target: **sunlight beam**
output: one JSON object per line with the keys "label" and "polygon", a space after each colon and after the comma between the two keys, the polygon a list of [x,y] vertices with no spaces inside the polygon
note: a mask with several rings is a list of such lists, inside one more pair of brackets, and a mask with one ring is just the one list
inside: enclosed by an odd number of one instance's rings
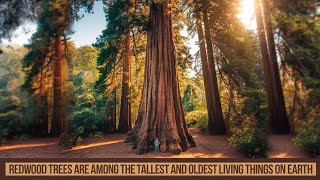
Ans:
{"label": "sunlight beam", "polygon": [[245,25],[247,29],[253,30],[256,29],[255,14],[254,0],[241,0],[241,5],[239,14],[237,16],[241,22]]}
{"label": "sunlight beam", "polygon": [[113,144],[120,143],[124,142],[124,140],[117,140],[115,141],[104,142],[98,143],[94,143],[86,145],[84,145],[76,146],[70,149],[64,151],[64,152],[68,152],[80,150],[91,148],[101,146],[109,145]]}

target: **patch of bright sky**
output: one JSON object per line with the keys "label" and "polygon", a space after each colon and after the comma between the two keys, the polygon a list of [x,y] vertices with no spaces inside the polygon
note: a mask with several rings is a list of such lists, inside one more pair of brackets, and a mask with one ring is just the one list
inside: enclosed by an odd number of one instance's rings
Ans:
{"label": "patch of bright sky", "polygon": [[31,38],[32,34],[36,32],[36,28],[37,28],[36,24],[32,22],[26,22],[26,23],[17,28],[15,32],[13,33],[13,37],[11,37],[11,40],[5,39],[2,40],[2,43],[6,45],[12,44],[23,45],[28,43],[30,38]]}
{"label": "patch of bright sky", "polygon": [[76,45],[78,47],[85,45],[90,45],[95,42],[97,37],[102,34],[102,30],[105,29],[106,25],[105,15],[103,9],[103,5],[102,1],[99,1],[95,3],[93,11],[95,13],[91,14],[88,14],[84,12],[79,12],[84,14],[84,17],[79,21],[74,23],[73,28],[75,32],[71,37],[71,39]]}

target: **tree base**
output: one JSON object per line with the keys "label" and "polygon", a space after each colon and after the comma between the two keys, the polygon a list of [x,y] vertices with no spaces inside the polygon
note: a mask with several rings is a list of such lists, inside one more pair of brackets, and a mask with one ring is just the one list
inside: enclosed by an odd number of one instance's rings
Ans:
{"label": "tree base", "polygon": [[[159,138],[160,142],[160,151],[163,153],[170,153],[178,155],[182,152],[186,151],[191,148],[196,146],[196,144],[193,139],[191,135],[188,133],[186,137],[184,139],[186,140],[182,140],[170,138],[167,136],[163,136],[166,138]],[[157,138],[151,133],[149,135],[141,137],[137,136],[138,132],[132,131],[127,134],[129,135],[125,142],[130,144],[134,146],[131,148],[135,150],[135,154],[141,155],[155,150],[155,147],[154,142]]]}
{"label": "tree base", "polygon": [[212,135],[225,135],[227,133],[225,128],[223,128],[219,129],[209,130],[209,134]]}

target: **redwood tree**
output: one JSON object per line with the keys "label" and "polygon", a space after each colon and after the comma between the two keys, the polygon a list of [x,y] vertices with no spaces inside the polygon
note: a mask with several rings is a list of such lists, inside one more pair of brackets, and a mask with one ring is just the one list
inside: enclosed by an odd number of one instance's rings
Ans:
{"label": "redwood tree", "polygon": [[210,75],[208,61],[206,47],[203,29],[201,22],[201,17],[199,12],[196,12],[196,22],[198,38],[199,40],[200,56],[202,67],[203,76],[205,91],[207,107],[208,118],[208,122],[214,122],[214,109],[212,100],[212,96],[210,93],[212,92],[212,88],[210,80]]}
{"label": "redwood tree", "polygon": [[53,87],[54,91],[53,100],[53,119],[51,131],[51,135],[55,136],[59,136],[62,132],[63,133],[65,128],[63,103],[62,82],[62,42],[60,33],[57,33],[56,37],[55,46],[55,52],[54,73],[54,80]]}
{"label": "redwood tree", "polygon": [[212,98],[213,113],[213,117],[211,120],[209,117],[208,125],[209,133],[212,134],[225,134],[226,132],[225,122],[224,122],[222,110],[220,97],[216,73],[215,60],[213,52],[213,47],[212,38],[209,26],[208,9],[208,7],[204,7],[206,8],[203,8],[203,17],[205,32],[205,38],[207,47],[208,61],[209,70],[211,86],[211,90],[210,94]]}
{"label": "redwood tree", "polygon": [[268,2],[264,0],[255,0],[256,14],[256,18],[261,51],[265,78],[267,92],[268,98],[268,106],[270,110],[271,114],[271,127],[273,133],[290,133],[290,128],[286,112],[285,104],[278,66],[273,33],[271,20],[270,18]]}
{"label": "redwood tree", "polygon": [[122,84],[122,88],[121,103],[120,116],[118,130],[119,133],[126,133],[130,130],[132,129],[131,116],[131,112],[130,93],[130,78],[131,80],[130,73],[131,75],[130,66],[130,29],[129,29],[126,35],[126,46],[125,55],[123,59],[123,71]]}
{"label": "redwood tree", "polygon": [[143,91],[137,120],[134,128],[129,134],[129,136],[126,141],[132,143],[136,154],[142,154],[150,151],[154,149],[154,142],[158,137],[161,144],[160,146],[161,152],[170,152],[176,154],[178,154],[196,145],[192,137],[187,130],[181,100],[177,76],[176,73],[176,59],[173,38],[172,10],[170,5],[173,1],[169,0],[167,1],[152,1],[150,8],[150,28],[148,32],[147,43],[146,61]]}

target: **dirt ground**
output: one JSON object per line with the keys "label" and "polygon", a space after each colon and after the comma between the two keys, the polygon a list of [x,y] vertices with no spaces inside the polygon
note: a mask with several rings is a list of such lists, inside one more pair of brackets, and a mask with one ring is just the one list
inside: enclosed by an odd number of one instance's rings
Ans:
{"label": "dirt ground", "polygon": [[311,156],[301,148],[297,146],[292,142],[293,136],[291,135],[273,135],[269,137],[269,143],[270,147],[269,154],[269,158],[310,158]]}
{"label": "dirt ground", "polygon": [[[124,143],[125,135],[116,134],[110,135],[106,135],[101,138],[89,138],[84,140],[80,146],[73,147],[71,150],[58,145],[58,138],[33,138],[25,141],[17,140],[11,140],[0,146],[0,158],[237,158],[244,157],[228,144],[228,136],[212,136],[201,133],[196,129],[190,129],[190,132],[196,142],[197,147],[191,149],[178,155],[173,155],[169,153],[161,153],[157,154],[152,152],[144,155],[136,155],[129,144]],[[293,144],[291,135],[273,135],[269,138],[270,146],[269,158],[304,158],[309,156],[304,151]]]}

